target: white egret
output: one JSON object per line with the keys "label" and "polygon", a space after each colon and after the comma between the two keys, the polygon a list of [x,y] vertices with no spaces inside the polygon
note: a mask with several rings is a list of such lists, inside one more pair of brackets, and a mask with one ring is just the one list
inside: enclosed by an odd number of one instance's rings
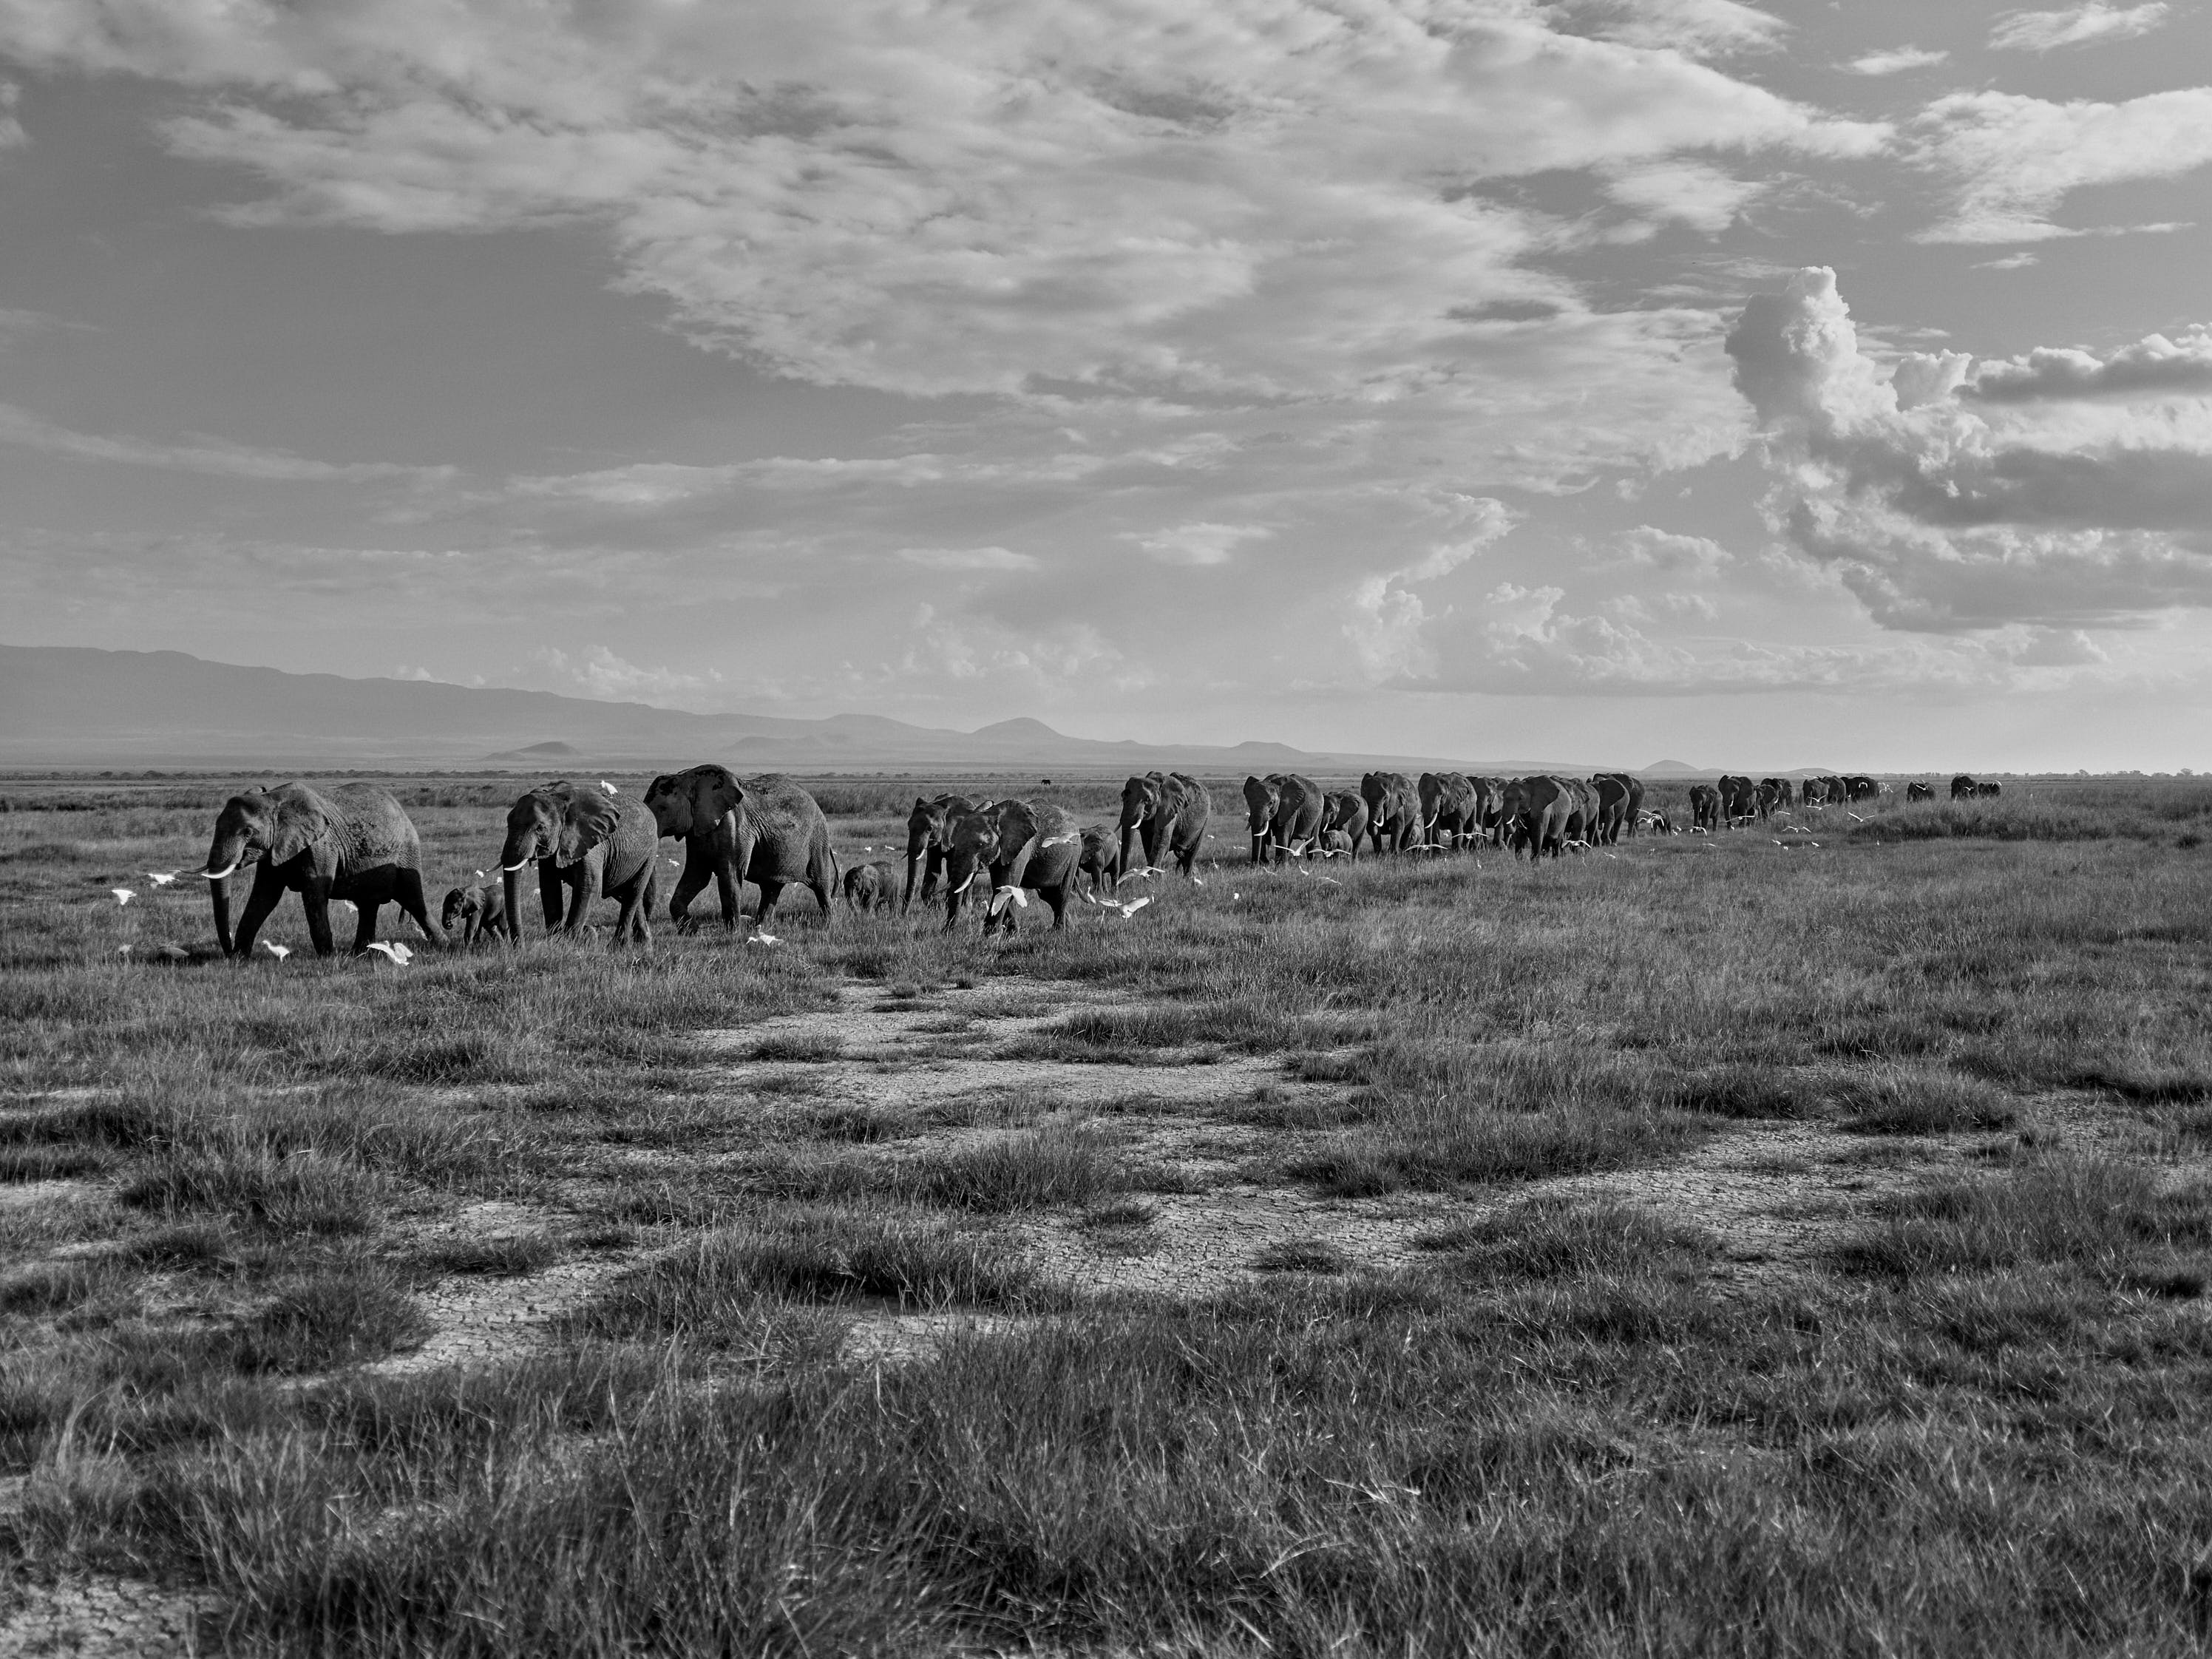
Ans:
{"label": "white egret", "polygon": [[134,890],[126,887],[117,887],[109,890],[116,899],[119,907],[125,907],[137,896]]}
{"label": "white egret", "polygon": [[166,872],[146,872],[147,878],[157,888],[163,887],[174,882],[182,871]]}
{"label": "white egret", "polygon": [[367,948],[384,955],[397,966],[404,967],[408,965],[413,954],[410,947],[401,942],[373,941]]}
{"label": "white egret", "polygon": [[281,962],[290,954],[290,948],[264,939],[261,941],[263,947],[276,959]]}

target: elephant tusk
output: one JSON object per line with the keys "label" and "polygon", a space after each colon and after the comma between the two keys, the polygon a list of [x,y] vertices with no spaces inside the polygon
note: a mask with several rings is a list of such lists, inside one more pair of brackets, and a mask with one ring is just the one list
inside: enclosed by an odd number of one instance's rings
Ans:
{"label": "elephant tusk", "polygon": [[535,861],[534,858],[526,858],[514,865],[502,865],[501,868],[503,873],[513,873],[521,871]]}
{"label": "elephant tusk", "polygon": [[239,866],[242,860],[242,855],[233,860],[232,864],[221,872],[194,872],[202,878],[211,881],[224,879],[230,876]]}

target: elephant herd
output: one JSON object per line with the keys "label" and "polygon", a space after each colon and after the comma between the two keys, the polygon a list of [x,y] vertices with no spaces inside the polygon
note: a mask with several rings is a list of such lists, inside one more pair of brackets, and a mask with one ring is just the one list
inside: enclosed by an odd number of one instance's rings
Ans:
{"label": "elephant herd", "polygon": [[[435,915],[426,904],[419,835],[396,799],[374,784],[349,781],[324,792],[297,781],[232,797],[220,811],[204,868],[219,942],[226,956],[244,957],[285,891],[299,893],[315,952],[334,955],[329,915],[333,902],[356,910],[356,954],[374,943],[380,905],[395,902],[433,944],[520,941],[523,873],[534,866],[545,930],[578,935],[599,899],[618,903],[613,944],[650,943],[664,838],[681,842],[685,854],[665,910],[670,923],[687,927],[690,903],[713,884],[724,927],[738,927],[742,884],[758,888],[756,926],[764,927],[787,886],[807,887],[828,919],[839,887],[855,912],[908,908],[942,896],[949,931],[972,902],[982,910],[984,933],[1014,930],[1033,893],[1064,928],[1071,899],[1133,913],[1113,896],[1131,876],[1177,872],[1192,880],[1212,822],[1212,797],[1195,777],[1158,771],[1127,780],[1115,825],[1083,825],[1054,804],[949,794],[916,799],[908,817],[904,884],[888,861],[840,871],[824,813],[805,787],[777,774],[742,780],[718,764],[655,777],[641,800],[614,789],[558,781],[526,789],[509,807],[497,874],[451,889]],[[1535,860],[1679,825],[1644,806],[1644,784],[1626,773],[1505,778],[1381,771],[1364,775],[1357,791],[1332,791],[1297,773],[1248,777],[1243,785],[1251,862],[1451,851],[1486,843]],[[1786,805],[1817,807],[1876,799],[1884,787],[1866,776],[1753,780],[1731,775],[1688,790],[1693,830],[1758,822]],[[228,883],[250,860],[253,883],[234,934]],[[1960,775],[1951,784],[1952,799],[1998,795],[2001,786]],[[1932,786],[1912,782],[1908,799],[1933,799]]]}

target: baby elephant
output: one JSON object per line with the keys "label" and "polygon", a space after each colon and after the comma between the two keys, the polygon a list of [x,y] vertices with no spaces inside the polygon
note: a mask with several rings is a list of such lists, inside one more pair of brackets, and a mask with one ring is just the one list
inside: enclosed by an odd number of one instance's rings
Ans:
{"label": "baby elephant", "polygon": [[896,872],[889,863],[880,861],[857,866],[845,872],[842,879],[842,890],[847,902],[855,913],[871,913],[895,908],[898,899]]}
{"label": "baby elephant", "polygon": [[501,937],[504,927],[504,903],[501,888],[489,883],[453,888],[446,895],[441,909],[444,931],[453,936],[459,923],[458,936],[463,946],[472,945],[482,936]]}

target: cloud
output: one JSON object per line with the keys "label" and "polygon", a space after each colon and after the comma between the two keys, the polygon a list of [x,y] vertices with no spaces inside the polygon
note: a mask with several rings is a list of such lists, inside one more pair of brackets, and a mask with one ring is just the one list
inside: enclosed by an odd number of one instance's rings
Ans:
{"label": "cloud", "polygon": [[1609,179],[1606,191],[1614,200],[1655,217],[1675,220],[1711,234],[1727,229],[1748,203],[1767,188],[1760,183],[1737,179],[1711,167],[1687,161],[1641,167]]}
{"label": "cloud", "polygon": [[2172,8],[2162,2],[2120,8],[2100,0],[2091,0],[2087,3],[2058,10],[2010,13],[2001,16],[1991,27],[1990,44],[1997,49],[2046,52],[2063,46],[2134,38],[2162,26]]}
{"label": "cloud", "polygon": [[595,699],[616,701],[650,700],[658,702],[696,702],[702,694],[712,692],[722,684],[722,675],[712,668],[701,675],[665,668],[644,668],[626,660],[604,645],[592,645],[574,657],[556,647],[542,647],[532,653],[532,661],[556,678]]}
{"label": "cloud", "polygon": [[1962,388],[1967,397],[1988,402],[2027,402],[2047,399],[2212,395],[2212,330],[2201,325],[2184,332],[2179,342],[2154,333],[2102,359],[2081,349],[2039,347],[2021,358],[1982,362]]}
{"label": "cloud", "polygon": [[457,476],[451,466],[421,467],[385,463],[332,463],[311,459],[285,452],[234,445],[211,439],[191,444],[165,444],[130,438],[109,438],[79,433],[54,424],[13,404],[0,404],[0,441],[79,459],[112,462],[264,482],[314,482],[398,479],[437,483]]}
{"label": "cloud", "polygon": [[1840,65],[1847,72],[1869,76],[1883,76],[1940,64],[1948,60],[1949,53],[1946,51],[1921,49],[1907,46],[1897,48],[1869,53]]}
{"label": "cloud", "polygon": [[[404,233],[581,222],[605,228],[632,290],[664,295],[692,334],[805,380],[915,393],[1033,393],[1056,385],[1137,397],[1474,397],[1491,354],[1449,312],[1527,293],[1523,260],[1553,230],[1540,215],[1486,200],[1465,185],[1585,167],[1623,179],[1686,155],[1864,155],[1885,141],[1881,126],[1836,120],[1694,59],[1772,41],[1781,27],[1761,11],[1718,0],[1547,8],[1506,3],[1426,14],[1259,0],[995,8],[974,0],[822,7],[784,0],[730,12],[619,0],[578,12],[455,0],[430,27],[407,0],[312,9],[157,7],[112,0],[70,9],[0,6],[0,48],[33,67],[129,70],[220,92],[164,128],[179,154],[241,169],[267,186],[233,216],[247,223],[339,223]],[[1669,349],[1663,317],[1623,329],[1622,348]],[[1726,222],[1710,176],[1683,209],[1702,225]]]}
{"label": "cloud", "polygon": [[12,82],[0,81],[0,149],[20,147],[28,143],[27,136],[15,113],[20,100],[21,88]]}
{"label": "cloud", "polygon": [[1133,542],[1153,559],[1160,563],[1191,567],[1213,567],[1229,562],[1240,545],[1249,541],[1270,539],[1275,532],[1263,526],[1195,522],[1152,532],[1127,532],[1123,538]]}
{"label": "cloud", "polygon": [[2018,94],[1990,91],[1955,94],[1935,100],[1911,125],[1917,161],[1946,182],[1953,197],[1949,216],[1917,234],[1917,240],[1970,243],[2033,241],[2087,234],[2054,224],[2049,216],[2069,192],[2084,187],[2140,179],[2175,178],[2212,161],[2212,87],[2153,93],[2119,104],[2080,100],[2062,104]]}
{"label": "cloud", "polygon": [[2039,256],[2033,252],[2023,251],[1990,260],[1978,262],[1972,267],[1978,270],[2006,270],[2024,269],[2034,266],[2040,263]]}
{"label": "cloud", "polygon": [[998,546],[963,548],[903,548],[896,550],[896,557],[927,569],[945,571],[1031,571],[1038,568],[1038,560],[1033,556]]}
{"label": "cloud", "polygon": [[[1773,520],[1805,557],[1833,572],[1882,626],[1942,632],[2026,623],[2051,628],[2132,625],[2162,610],[2212,605],[2212,555],[2202,531],[2212,516],[2212,407],[2143,413],[2066,402],[2045,410],[2031,401],[2063,384],[2095,396],[2108,377],[2175,380],[2190,351],[2145,343],[2102,363],[2082,354],[2035,353],[1977,373],[1960,354],[1911,354],[1888,366],[1864,355],[1831,270],[1800,270],[1780,293],[1753,296],[1726,342],[1737,386],[1765,429],[1777,479]],[[1968,398],[1986,375],[1998,398]]]}
{"label": "cloud", "polygon": [[1646,525],[1625,532],[1617,540],[1629,563],[1674,574],[1703,576],[1714,575],[1735,562],[1730,553],[1710,538],[1670,532]]}

